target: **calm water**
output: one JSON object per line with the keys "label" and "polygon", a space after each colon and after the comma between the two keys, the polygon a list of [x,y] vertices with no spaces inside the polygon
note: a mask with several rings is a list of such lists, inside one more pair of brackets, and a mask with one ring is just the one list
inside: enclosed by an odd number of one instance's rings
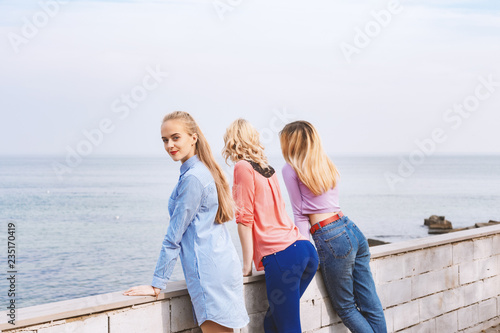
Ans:
{"label": "calm water", "polygon": [[[115,158],[88,158],[60,180],[52,170],[52,163],[62,159],[42,157],[0,157],[0,243],[2,249],[6,250],[7,226],[8,221],[16,223],[18,290],[16,304],[20,307],[123,290],[133,285],[150,283],[163,237],[168,225],[167,200],[178,178],[180,164],[175,164],[167,156],[163,158],[125,157]],[[432,157],[416,168],[415,173],[391,190],[384,177],[384,172],[397,172],[399,160],[396,156],[343,156],[334,158],[343,178],[340,185],[342,210],[362,229],[366,236],[392,242],[427,236],[427,229],[422,226],[423,219],[433,214],[444,215],[458,228],[493,219],[500,220],[500,156],[450,156]],[[236,246],[240,248],[234,221],[227,224]],[[1,304],[5,304],[7,287],[5,279],[0,279]],[[172,277],[173,280],[184,279],[179,261]],[[281,158],[271,158],[272,165],[279,171],[284,162]],[[282,183],[283,194],[291,214],[287,193]],[[7,272],[5,251],[2,271]],[[225,168],[230,175],[231,168]]]}

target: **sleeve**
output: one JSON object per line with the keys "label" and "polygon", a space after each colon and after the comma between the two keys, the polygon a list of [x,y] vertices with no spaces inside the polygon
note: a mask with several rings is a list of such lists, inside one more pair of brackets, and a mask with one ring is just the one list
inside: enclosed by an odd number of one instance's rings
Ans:
{"label": "sleeve", "polygon": [[164,289],[174,269],[180,250],[180,243],[185,232],[190,224],[193,220],[200,207],[203,195],[204,189],[200,181],[195,176],[187,176],[185,179],[181,180],[177,188],[178,194],[175,200],[175,205],[165,237],[163,241],[162,246],[153,277],[152,286],[157,288]]}
{"label": "sleeve", "polygon": [[234,169],[233,198],[236,204],[236,222],[248,226],[252,228],[254,221],[255,186],[253,169],[249,163],[245,161],[237,162]]}
{"label": "sleeve", "polygon": [[302,196],[299,185],[300,181],[294,169],[289,164],[285,164],[282,170],[282,175],[288,192],[292,207],[294,216],[294,221],[300,232],[308,239],[310,238],[310,230],[309,217],[302,214]]}

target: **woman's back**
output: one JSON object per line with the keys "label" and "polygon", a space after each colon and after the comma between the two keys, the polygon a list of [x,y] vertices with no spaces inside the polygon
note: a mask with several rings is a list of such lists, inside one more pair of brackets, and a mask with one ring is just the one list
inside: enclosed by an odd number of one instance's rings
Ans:
{"label": "woman's back", "polygon": [[254,260],[257,270],[262,270],[263,268],[261,261],[262,257],[268,254],[283,250],[298,239],[304,239],[287,214],[285,208],[285,204],[282,197],[278,179],[276,173],[272,172],[268,177],[258,172],[250,162],[243,160],[235,163],[234,174],[234,181],[233,192],[238,208],[236,215],[237,222],[253,226],[253,235],[255,247],[255,253]]}

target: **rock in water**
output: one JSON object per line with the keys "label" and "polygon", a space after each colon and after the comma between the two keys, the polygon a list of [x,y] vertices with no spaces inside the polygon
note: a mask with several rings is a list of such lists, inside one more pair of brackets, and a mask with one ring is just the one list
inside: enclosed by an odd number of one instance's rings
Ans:
{"label": "rock in water", "polygon": [[429,229],[452,229],[452,226],[451,222],[447,221],[443,224],[433,224],[429,225]]}
{"label": "rock in water", "polygon": [[444,222],[445,221],[445,217],[443,216],[431,215],[428,219],[424,219],[424,225],[429,226],[432,224],[439,224]]}
{"label": "rock in water", "polygon": [[452,229],[452,223],[444,218],[446,217],[444,216],[439,216],[433,215],[426,219],[424,221],[424,225],[428,225],[430,229]]}
{"label": "rock in water", "polygon": [[387,244],[391,244],[389,242],[385,242],[380,240],[368,238],[367,240],[369,245],[369,247],[381,245]]}
{"label": "rock in water", "polygon": [[496,221],[491,220],[487,223],[476,223],[475,226],[476,228],[492,226],[500,224],[500,222],[496,222]]}

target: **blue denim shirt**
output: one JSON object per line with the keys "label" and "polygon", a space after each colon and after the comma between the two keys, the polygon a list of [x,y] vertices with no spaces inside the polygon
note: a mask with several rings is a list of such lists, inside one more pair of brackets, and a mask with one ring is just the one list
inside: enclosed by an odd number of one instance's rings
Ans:
{"label": "blue denim shirt", "polygon": [[227,327],[244,327],[248,321],[248,316],[244,305],[241,266],[237,253],[225,224],[216,223],[215,218],[218,208],[218,196],[214,180],[209,170],[195,155],[182,164],[179,180],[170,197],[169,204],[170,223],[164,239],[153,277],[152,286],[164,289],[172,273],[178,256],[180,256],[188,291],[191,297],[197,320],[199,324],[208,319],[215,321]]}

